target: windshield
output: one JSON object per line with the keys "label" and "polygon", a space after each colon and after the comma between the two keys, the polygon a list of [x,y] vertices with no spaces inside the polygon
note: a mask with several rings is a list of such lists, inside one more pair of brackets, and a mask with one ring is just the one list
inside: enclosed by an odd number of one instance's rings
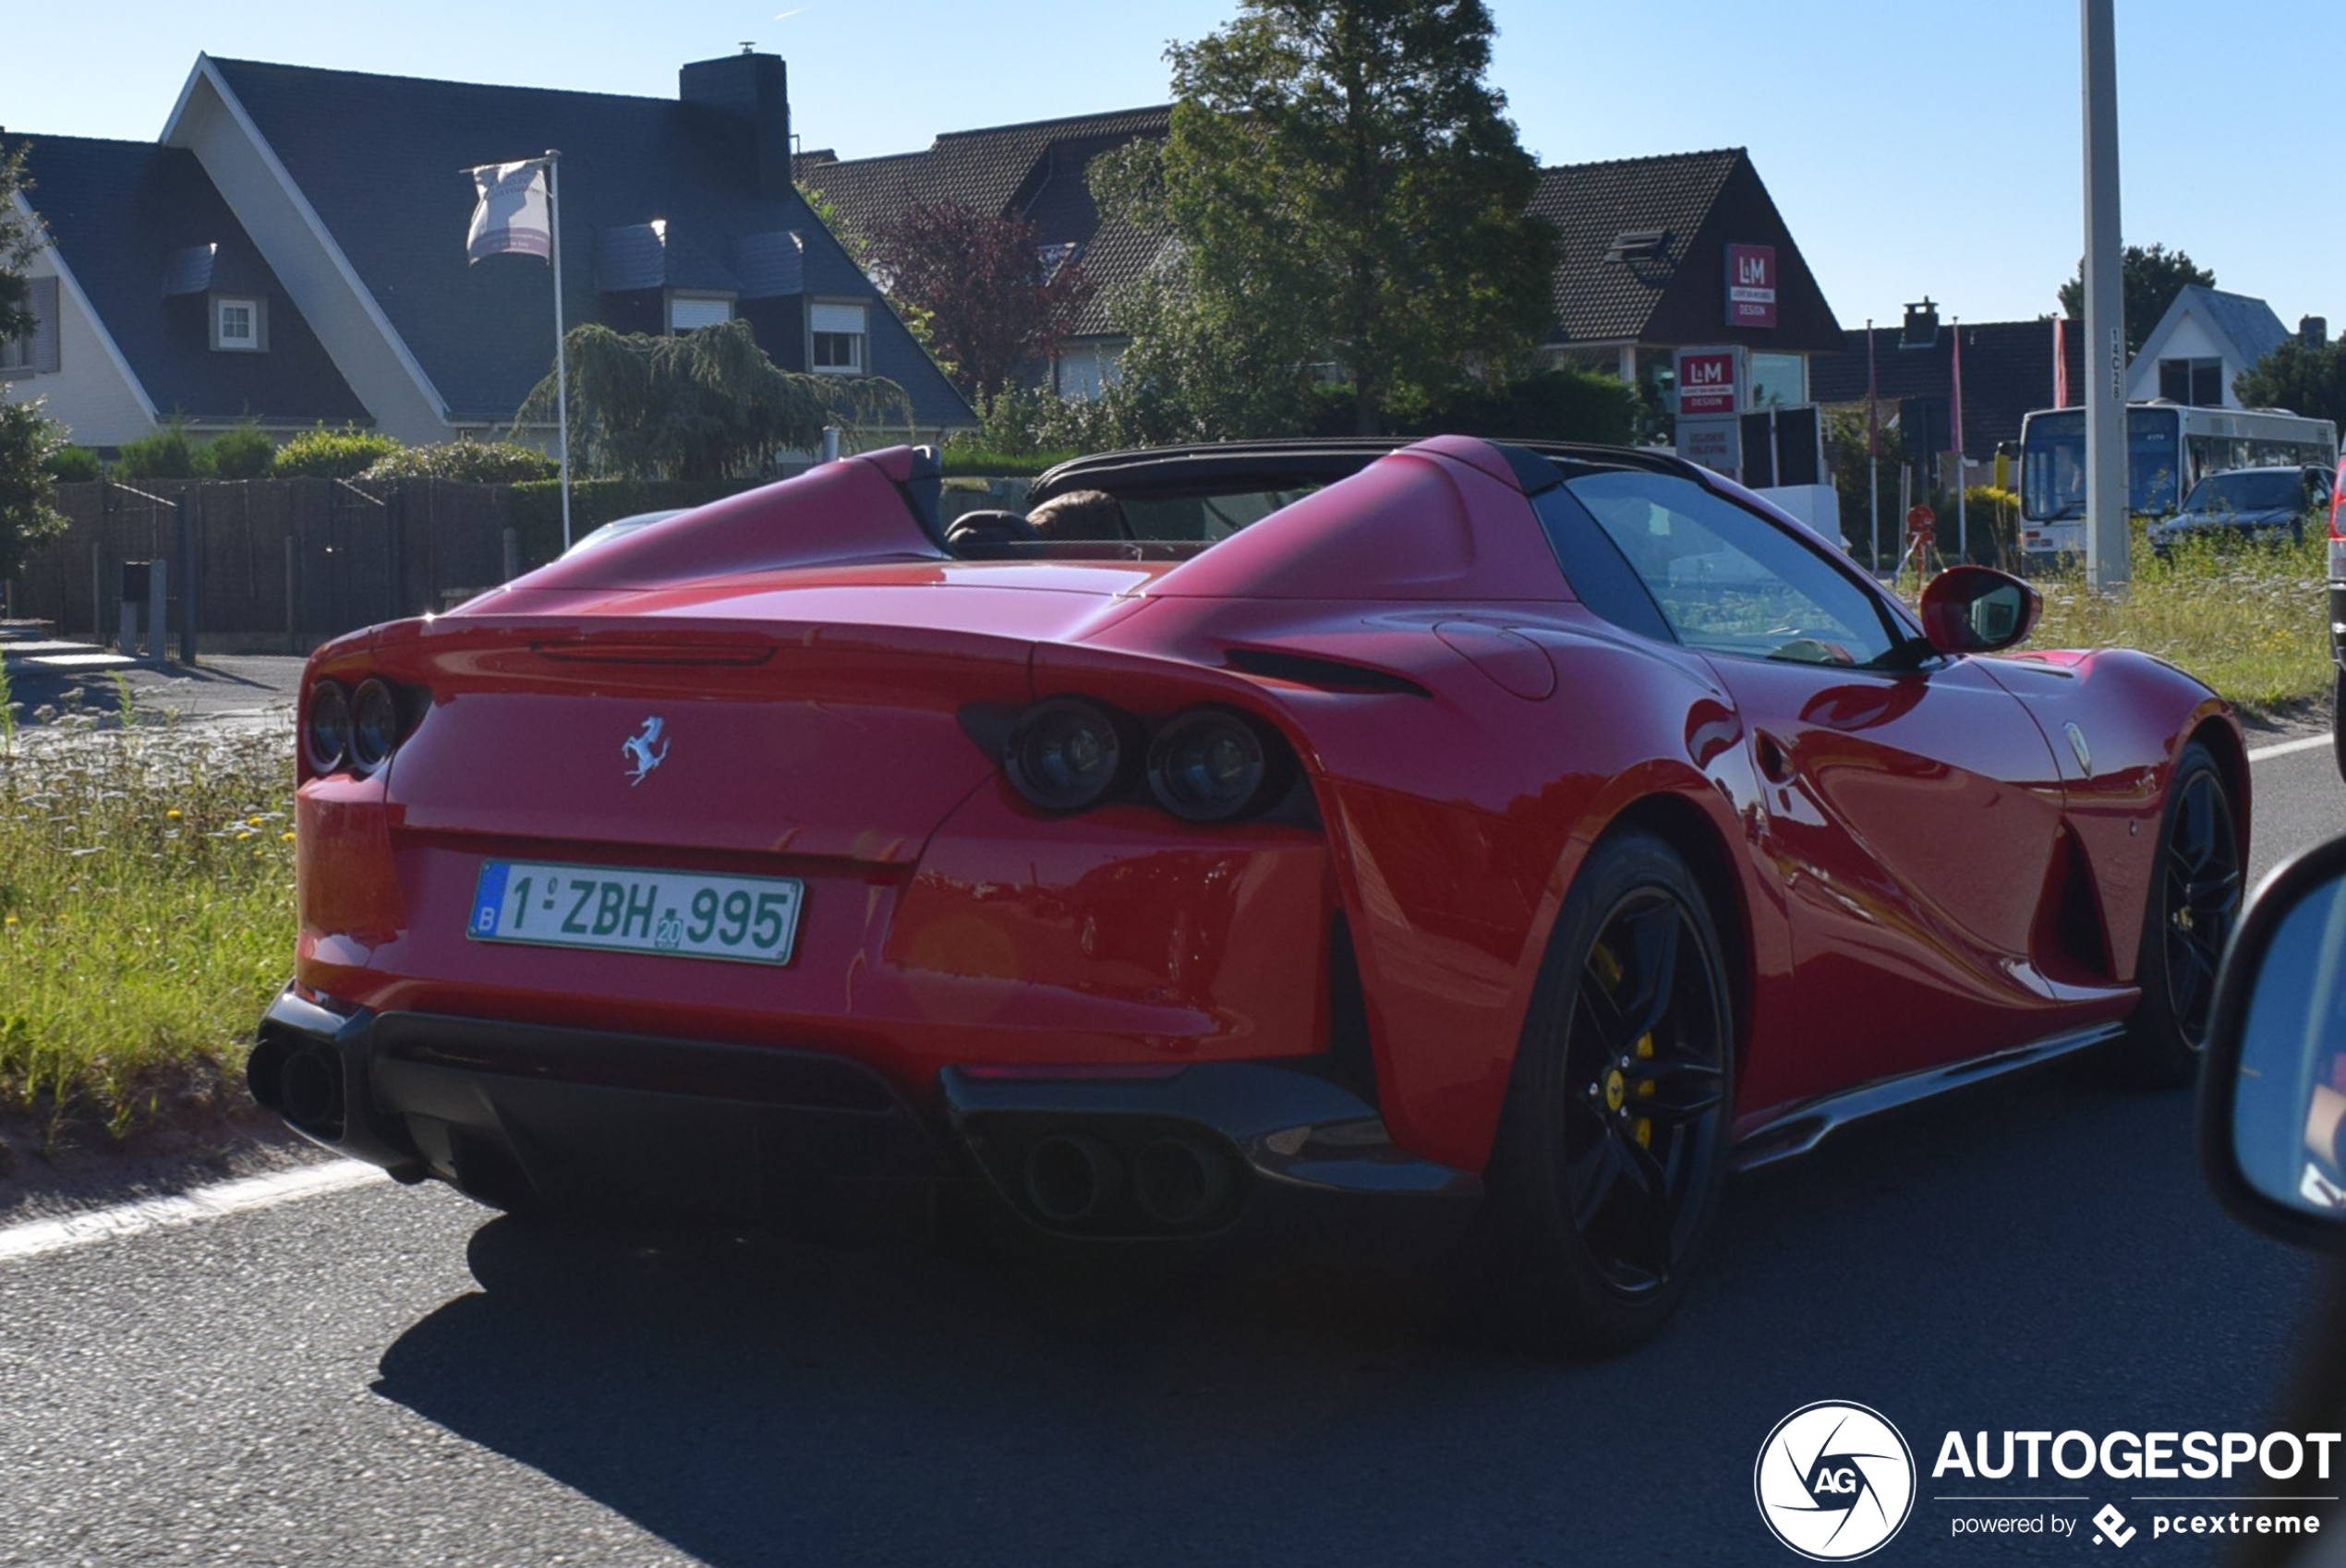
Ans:
{"label": "windshield", "polygon": [[[2024,439],[2022,515],[2030,522],[2082,518],[2086,503],[2084,409],[2076,408],[2031,415]],[[2137,514],[2162,515],[2175,512],[2179,489],[2178,421],[2172,409],[2134,408],[2127,410],[2129,511]]]}
{"label": "windshield", "polygon": [[2275,469],[2212,475],[2193,488],[2184,510],[2194,513],[2207,513],[2294,509],[2304,501],[2304,482],[2297,469]]}

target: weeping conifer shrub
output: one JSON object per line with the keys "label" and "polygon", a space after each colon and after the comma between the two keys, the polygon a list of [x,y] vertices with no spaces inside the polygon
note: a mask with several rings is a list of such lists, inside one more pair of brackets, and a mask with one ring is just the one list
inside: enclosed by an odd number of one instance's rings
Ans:
{"label": "weeping conifer shrub", "polygon": [[[737,320],[677,335],[622,334],[598,323],[582,324],[566,333],[571,452],[575,469],[589,475],[642,479],[716,480],[769,475],[780,452],[818,449],[824,426],[837,422],[848,429],[912,422],[909,398],[892,380],[800,374],[780,368],[757,346],[748,322]],[[516,416],[517,422],[551,423],[556,411],[556,383],[551,374],[533,390]]]}

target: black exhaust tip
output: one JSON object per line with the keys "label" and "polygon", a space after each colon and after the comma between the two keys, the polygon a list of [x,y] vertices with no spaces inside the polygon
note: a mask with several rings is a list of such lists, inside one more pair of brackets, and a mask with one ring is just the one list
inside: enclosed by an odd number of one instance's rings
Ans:
{"label": "black exhaust tip", "polygon": [[1170,1228],[1191,1227],[1207,1219],[1223,1207],[1234,1186],[1228,1160],[1216,1151],[1192,1139],[1169,1137],[1155,1140],[1142,1148],[1133,1164],[1134,1196],[1143,1212],[1154,1223]]}
{"label": "black exhaust tip", "polygon": [[1061,1225],[1079,1224],[1101,1216],[1114,1202],[1119,1175],[1114,1156],[1096,1139],[1076,1134],[1055,1134],[1039,1140],[1029,1152],[1024,1164],[1023,1183],[1028,1201],[1037,1214],[1049,1223]]}
{"label": "black exhaust tip", "polygon": [[342,1063],[339,1055],[326,1048],[313,1046],[295,1051],[285,1058],[278,1079],[278,1107],[284,1118],[300,1130],[320,1139],[338,1140],[345,1130],[345,1101]]}
{"label": "black exhaust tip", "polygon": [[285,1060],[290,1048],[283,1039],[272,1033],[264,1033],[257,1042],[248,1060],[246,1075],[248,1091],[256,1104],[267,1110],[282,1114],[284,1108],[282,1091],[282,1081]]}

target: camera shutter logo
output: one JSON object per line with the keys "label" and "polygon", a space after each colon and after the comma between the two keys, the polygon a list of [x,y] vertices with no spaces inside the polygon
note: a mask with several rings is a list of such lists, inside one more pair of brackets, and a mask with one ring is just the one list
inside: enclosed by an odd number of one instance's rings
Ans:
{"label": "camera shutter logo", "polygon": [[1784,1417],[1763,1441],[1754,1473],[1755,1494],[1761,1518],[1784,1547],[1815,1562],[1844,1562],[1867,1556],[1893,1538],[1909,1516],[1916,1491],[1916,1468],[1911,1451],[1893,1424],[1868,1406],[1830,1400],[1807,1405]]}

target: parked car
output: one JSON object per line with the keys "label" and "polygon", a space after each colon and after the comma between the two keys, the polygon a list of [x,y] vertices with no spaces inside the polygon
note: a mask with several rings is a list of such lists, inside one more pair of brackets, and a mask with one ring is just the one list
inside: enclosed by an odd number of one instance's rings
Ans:
{"label": "parked car", "polygon": [[2147,540],[2162,554],[2181,539],[2194,536],[2301,542],[2309,525],[2317,526],[2327,518],[2333,501],[2332,475],[2318,465],[2234,469],[2206,475],[2190,491],[2178,513],[2148,525]]}
{"label": "parked car", "polygon": [[1850,1119],[2054,1056],[2094,1050],[2147,1083],[2191,1077],[2250,834],[2245,747],[2227,705],[2168,664],[2121,649],[1985,657],[2026,637],[2039,600],[2018,578],[1967,565],[1934,579],[1915,614],[1815,533],[1710,472],[1653,452],[1444,439],[1187,447],[1080,459],[1036,480],[1030,500],[1105,513],[1116,537],[1051,542],[1014,513],[939,527],[935,461],[913,448],[854,456],[553,563],[445,616],[372,627],[317,651],[299,718],[298,947],[248,1063],[253,1093],[320,1143],[510,1209],[680,1208],[913,1235],[941,1208],[1071,1246],[1159,1247],[1363,1226],[1441,1236],[1481,1311],[1527,1344],[1616,1348],[1657,1329],[1695,1275],[1726,1172],[1802,1152]]}

